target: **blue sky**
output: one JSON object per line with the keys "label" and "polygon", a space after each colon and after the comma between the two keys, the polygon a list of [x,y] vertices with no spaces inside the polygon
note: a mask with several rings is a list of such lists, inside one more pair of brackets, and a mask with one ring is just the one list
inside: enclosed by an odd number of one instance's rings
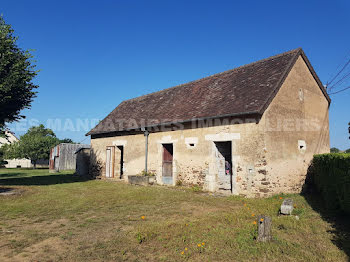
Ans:
{"label": "blue sky", "polygon": [[[107,0],[85,1],[24,1],[2,0],[0,10],[7,22],[11,24],[19,38],[19,45],[26,49],[35,49],[34,55],[37,62],[37,68],[41,70],[35,81],[40,85],[38,96],[35,100],[31,109],[24,112],[27,117],[26,122],[11,125],[18,135],[22,135],[30,124],[45,123],[61,118],[61,130],[55,131],[59,138],[69,137],[78,142],[90,142],[85,136],[86,121],[102,119],[123,100],[200,78],[245,64],[298,47],[302,47],[322,81],[326,83],[337,71],[338,66],[345,63],[350,56],[350,44],[349,23],[350,4],[347,0],[325,1],[181,1],[133,1],[129,0],[117,1]],[[343,149],[350,147],[347,131],[347,124],[350,120],[350,90],[331,96],[330,121],[331,145]],[[65,120],[72,119],[75,132]],[[350,85],[349,79],[342,87]],[[76,119],[81,119],[80,125]]]}

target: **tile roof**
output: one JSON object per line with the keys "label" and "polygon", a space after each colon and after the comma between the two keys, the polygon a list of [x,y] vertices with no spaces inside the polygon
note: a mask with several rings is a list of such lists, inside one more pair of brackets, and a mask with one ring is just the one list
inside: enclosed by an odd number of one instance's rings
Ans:
{"label": "tile roof", "polygon": [[173,87],[132,99],[124,101],[118,106],[104,119],[86,135],[116,132],[137,129],[141,127],[160,124],[185,122],[198,119],[217,117],[256,114],[262,115],[276,94],[298,57],[302,55],[312,74],[330,103],[330,100],[323,86],[301,48],[299,48],[230,70],[184,84]]}

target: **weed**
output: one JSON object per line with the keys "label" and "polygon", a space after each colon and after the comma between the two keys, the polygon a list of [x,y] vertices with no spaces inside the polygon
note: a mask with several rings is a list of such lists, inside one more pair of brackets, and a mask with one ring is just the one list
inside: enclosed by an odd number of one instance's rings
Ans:
{"label": "weed", "polygon": [[144,241],[145,243],[146,237],[146,236],[140,232],[137,232],[136,237],[138,241],[139,244],[143,243]]}
{"label": "weed", "polygon": [[183,181],[179,179],[179,180],[176,181],[176,186],[182,186],[183,185]]}
{"label": "weed", "polygon": [[202,192],[202,187],[201,187],[197,185],[193,185],[191,188],[192,191],[195,192]]}
{"label": "weed", "polygon": [[136,175],[143,176],[154,176],[157,174],[155,172],[151,171],[147,171],[147,172],[144,170],[142,171],[138,174]]}

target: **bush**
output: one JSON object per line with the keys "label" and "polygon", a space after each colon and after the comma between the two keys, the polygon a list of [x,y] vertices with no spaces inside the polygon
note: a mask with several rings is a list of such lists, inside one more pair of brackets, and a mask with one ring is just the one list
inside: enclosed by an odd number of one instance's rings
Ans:
{"label": "bush", "polygon": [[324,199],[326,206],[334,210],[341,210],[345,212],[350,214],[350,154],[342,153],[331,153],[329,154],[325,154],[315,155],[313,160],[312,177],[312,183],[316,186],[317,190],[321,193]]}

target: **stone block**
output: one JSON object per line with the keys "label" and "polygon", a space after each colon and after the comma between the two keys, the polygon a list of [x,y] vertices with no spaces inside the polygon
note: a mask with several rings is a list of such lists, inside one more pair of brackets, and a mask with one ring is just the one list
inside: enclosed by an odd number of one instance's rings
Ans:
{"label": "stone block", "polygon": [[147,176],[139,176],[133,175],[135,176],[128,176],[128,181],[130,184],[141,185],[147,185],[154,184],[155,182],[155,177]]}
{"label": "stone block", "polygon": [[294,208],[293,205],[293,200],[291,199],[285,199],[282,204],[280,210],[281,214],[286,215],[291,215]]}

